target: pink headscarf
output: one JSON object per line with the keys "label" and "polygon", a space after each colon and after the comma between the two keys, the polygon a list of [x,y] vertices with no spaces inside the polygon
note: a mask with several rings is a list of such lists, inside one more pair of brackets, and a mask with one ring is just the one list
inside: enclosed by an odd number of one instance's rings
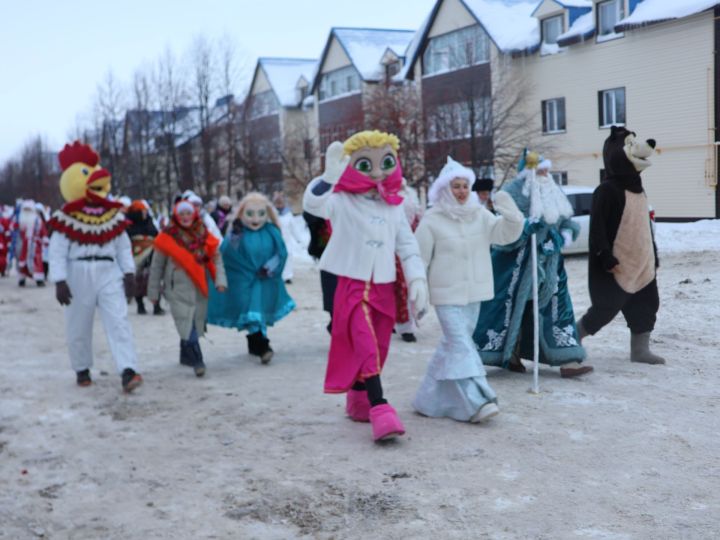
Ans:
{"label": "pink headscarf", "polygon": [[372,189],[376,189],[384,201],[388,204],[395,206],[399,205],[403,202],[403,198],[399,193],[402,187],[402,171],[399,161],[395,169],[386,179],[381,182],[375,182],[369,177],[353,168],[352,166],[348,166],[333,190],[335,192],[346,192],[356,194],[366,193]]}

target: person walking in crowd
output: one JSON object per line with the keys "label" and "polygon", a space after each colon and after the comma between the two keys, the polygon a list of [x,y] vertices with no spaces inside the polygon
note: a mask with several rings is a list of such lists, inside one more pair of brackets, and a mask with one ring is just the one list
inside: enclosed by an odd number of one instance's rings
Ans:
{"label": "person walking in crowd", "polygon": [[[127,232],[131,240],[134,260],[136,269],[135,276],[135,299],[137,306],[137,313],[144,316],[147,312],[144,302],[144,298],[147,294],[148,282],[153,252],[154,239],[159,234],[149,213],[149,206],[145,200],[133,200],[128,209],[126,216],[130,222]],[[153,315],[161,315],[165,313],[159,301],[153,305]]]}
{"label": "person walking in crowd", "polygon": [[[310,235],[310,239],[307,250],[309,255],[316,261],[320,260],[323,253],[327,246],[332,232],[332,228],[329,220],[314,215],[304,210],[303,213],[303,218],[308,228]],[[328,333],[332,333],[332,323],[334,296],[337,285],[337,277],[338,276],[320,267],[320,278],[323,306],[323,310],[329,315],[330,319],[326,327]]]}
{"label": "person walking in crowd", "polygon": [[204,224],[207,231],[214,236],[221,242],[223,238],[223,235],[215,221],[205,209],[203,205],[203,200],[193,190],[186,190],[182,195],[182,200],[186,200],[192,204],[198,212],[200,218]]}
{"label": "person walking in crowd", "polygon": [[267,328],[288,315],[296,305],[287,293],[282,277],[283,268],[287,259],[287,251],[281,235],[278,218],[268,198],[261,194],[253,192],[245,196],[239,204],[237,213],[231,222],[229,232],[221,247],[222,256],[227,274],[229,289],[227,294],[221,295],[211,290],[208,323],[247,332],[248,350],[250,354],[259,357],[263,364],[270,363],[274,353],[269,341]]}
{"label": "person walking in crowd", "polygon": [[[408,289],[399,257],[396,255],[395,259],[396,265],[396,280],[394,286],[396,305],[396,317],[395,332],[399,334],[404,342],[413,343],[417,341],[416,335],[417,327],[417,322],[408,298]],[[402,207],[411,229],[414,233],[418,225],[423,214],[416,191],[408,185],[406,180],[403,177],[403,186],[400,193],[403,198]]]}
{"label": "person walking in crowd", "polygon": [[472,337],[480,312],[481,301],[488,300],[495,296],[490,249],[491,244],[504,245],[517,241],[524,227],[524,217],[508,194],[501,191],[496,198],[496,208],[501,216],[495,216],[484,208],[471,188],[475,179],[474,172],[448,157],[447,163],[431,186],[427,197],[432,206],[421,221],[416,233],[422,256],[427,269],[431,303],[435,307],[443,334],[413,403],[414,408],[423,415],[433,417],[449,417],[460,421],[481,422],[499,413],[496,394],[487,381],[485,369]]}
{"label": "person walking in crowd", "polygon": [[494,180],[490,178],[481,178],[475,180],[472,186],[472,190],[476,195],[481,205],[491,212],[494,212],[494,207],[492,199],[492,192],[494,188]]}
{"label": "person walking in crowd", "polygon": [[11,246],[12,232],[12,225],[11,214],[8,213],[4,206],[0,206],[0,277],[5,277],[8,271],[9,255]]}
{"label": "person walking in crowd", "polygon": [[192,367],[197,378],[205,375],[206,367],[198,339],[205,334],[209,291],[214,283],[218,292],[223,293],[227,286],[223,263],[218,250],[220,241],[209,232],[200,216],[199,209],[184,199],[175,205],[169,225],[158,234],[154,242],[154,251],[150,268],[147,297],[155,305],[163,294],[168,302],[170,311],[180,339],[180,365]]}
{"label": "person walking in crowd", "polygon": [[419,248],[401,207],[402,173],[398,158],[399,141],[396,136],[378,131],[365,131],[354,134],[343,143],[335,141],[327,148],[324,174],[310,182],[304,194],[304,209],[314,215],[330,220],[333,231],[319,265],[339,277],[334,301],[332,334],[324,389],[326,393],[346,393],[346,411],[352,420],[371,423],[374,440],[379,441],[400,436],[406,431],[395,410],[385,399],[380,377],[388,352],[396,314],[394,290],[396,252],[400,257],[409,287],[409,296],[417,312],[424,311],[427,300],[427,284]]}
{"label": "person walking in crowd", "polygon": [[43,220],[38,213],[35,202],[31,200],[26,200],[22,202],[18,223],[20,241],[18,247],[17,267],[19,276],[18,285],[24,288],[27,278],[33,279],[39,287],[45,286],[45,271],[43,263],[43,251],[48,235],[47,229]]}
{"label": "person walking in crowd", "polygon": [[126,233],[127,221],[120,210],[121,204],[107,199],[111,186],[110,173],[99,165],[99,156],[91,147],[77,142],[67,146],[58,154],[61,168],[60,189],[66,204],[54,213],[50,222],[51,234],[49,252],[49,280],[55,284],[57,302],[65,307],[66,334],[71,363],[79,386],[88,386],[92,383],[90,370],[93,364],[92,341],[94,313],[99,310],[110,349],[121,377],[123,391],[130,393],[142,383],[142,377],[137,371],[137,361],[132,331],[128,318],[128,301],[133,295],[135,269],[129,237]]}
{"label": "person walking in crowd", "polygon": [[232,211],[232,201],[228,195],[222,195],[218,200],[217,206],[210,214],[220,231],[223,237],[226,235],[227,230]]}
{"label": "person walking in crowd", "polygon": [[295,252],[296,246],[303,242],[296,229],[293,213],[286,203],[286,198],[282,192],[276,192],[273,197],[273,204],[276,210],[282,235],[287,251],[287,260],[283,270],[282,278],[286,284],[291,284],[294,275],[293,270],[293,257]]}
{"label": "person walking in crowd", "polygon": [[529,153],[519,167],[520,173],[502,190],[510,195],[527,219],[522,236],[512,244],[493,247],[492,260],[496,297],[482,303],[474,337],[484,363],[488,365],[500,366],[516,372],[525,372],[521,358],[533,359],[533,316],[532,293],[533,274],[531,248],[534,232],[537,245],[540,362],[560,367],[560,375],[565,378],[578,376],[591,372],[594,368],[582,363],[586,354],[579,341],[561,248],[572,243],[579,231],[579,226],[572,221],[573,209],[564,193],[549,175],[552,163],[548,160],[540,160],[537,154]]}

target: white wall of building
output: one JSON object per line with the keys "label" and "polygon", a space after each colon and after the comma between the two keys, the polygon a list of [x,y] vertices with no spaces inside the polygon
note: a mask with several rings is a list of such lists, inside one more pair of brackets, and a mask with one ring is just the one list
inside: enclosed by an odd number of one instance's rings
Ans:
{"label": "white wall of building", "polygon": [[[566,109],[566,133],[548,136],[556,149],[552,156],[556,169],[568,171],[569,183],[594,186],[599,182],[599,171],[603,168],[602,145],[610,130],[598,126],[598,90],[625,87],[626,103],[626,125],[640,137],[657,139],[659,153],[652,160],[654,165],[643,173],[645,189],[659,217],[714,217],[716,170],[712,133],[714,111],[713,50],[713,13],[705,12],[679,20],[662,23],[626,32],[622,38],[600,43],[594,39],[567,47],[565,51],[554,55],[535,55],[514,60],[515,67],[530,77],[535,84],[526,105],[540,112],[542,100],[564,97]],[[531,128],[541,131],[541,117],[538,113],[537,124]]]}

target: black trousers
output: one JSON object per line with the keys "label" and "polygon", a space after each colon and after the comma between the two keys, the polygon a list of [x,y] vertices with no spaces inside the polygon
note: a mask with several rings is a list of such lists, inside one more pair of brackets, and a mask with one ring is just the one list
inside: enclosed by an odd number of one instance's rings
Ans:
{"label": "black trousers", "polygon": [[639,291],[633,294],[628,293],[619,286],[612,274],[602,275],[598,273],[592,273],[589,280],[590,284],[590,294],[592,305],[582,319],[582,325],[591,336],[614,319],[621,311],[632,334],[651,332],[654,328],[659,307],[659,296],[656,279]]}

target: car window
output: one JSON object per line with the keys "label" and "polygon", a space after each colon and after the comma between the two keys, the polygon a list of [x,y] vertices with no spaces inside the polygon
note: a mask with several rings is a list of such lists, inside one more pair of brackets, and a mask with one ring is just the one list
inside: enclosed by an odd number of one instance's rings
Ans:
{"label": "car window", "polygon": [[591,208],[592,204],[592,193],[578,193],[576,194],[571,194],[567,195],[568,199],[572,206],[574,211],[574,216],[590,215]]}

